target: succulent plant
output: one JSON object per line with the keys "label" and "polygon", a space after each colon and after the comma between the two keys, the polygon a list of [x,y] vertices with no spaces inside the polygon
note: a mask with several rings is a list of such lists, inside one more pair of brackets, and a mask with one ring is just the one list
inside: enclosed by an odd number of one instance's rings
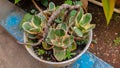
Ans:
{"label": "succulent plant", "polygon": [[[84,13],[83,9],[78,5],[71,6],[66,4],[64,4],[58,8],[55,7],[54,3],[51,2],[48,9],[38,14],[33,16],[30,21],[24,21],[22,25],[23,28],[26,33],[28,38],[32,39],[36,39],[38,40],[37,43],[29,44],[34,46],[42,44],[42,46],[45,50],[49,50],[52,49],[53,51],[54,57],[55,57],[57,61],[61,61],[66,59],[67,58],[66,55],[68,55],[70,57],[68,53],[68,51],[71,52],[77,49],[76,38],[81,38],[85,35],[84,34],[88,32],[95,27],[95,25],[90,23],[92,19],[92,15],[89,13]],[[26,44],[28,44],[27,42]]]}

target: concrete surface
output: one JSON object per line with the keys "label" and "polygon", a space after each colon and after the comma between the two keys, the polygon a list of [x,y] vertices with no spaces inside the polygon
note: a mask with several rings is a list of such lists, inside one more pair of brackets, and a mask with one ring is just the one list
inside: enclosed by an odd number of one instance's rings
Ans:
{"label": "concrete surface", "polygon": [[30,57],[30,53],[29,55],[28,53],[22,45],[18,45],[15,40],[16,39],[13,39],[0,25],[0,68],[49,68],[43,64],[42,65],[39,61],[35,60],[31,55]]}
{"label": "concrete surface", "polygon": [[[9,35],[9,34],[5,29],[4,30],[2,26],[0,26],[0,68],[48,68],[48,67],[36,60],[31,56],[30,55],[22,45],[17,44],[15,39]],[[10,13],[11,12],[15,11],[15,10],[16,7],[7,0],[0,0],[0,21],[8,16]],[[16,11],[20,11],[18,10],[17,10]]]}

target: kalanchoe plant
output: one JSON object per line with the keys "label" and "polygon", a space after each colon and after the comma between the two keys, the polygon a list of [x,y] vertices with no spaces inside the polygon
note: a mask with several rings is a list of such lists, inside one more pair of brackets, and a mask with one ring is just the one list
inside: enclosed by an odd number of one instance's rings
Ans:
{"label": "kalanchoe plant", "polygon": [[[55,58],[57,61],[61,61],[71,57],[71,55],[75,55],[71,52],[77,49],[76,38],[77,40],[81,40],[81,38],[85,36],[83,35],[89,32],[89,31],[95,27],[95,25],[94,24],[90,24],[92,17],[93,16],[89,13],[85,13],[79,5],[69,6],[71,5],[64,4],[57,9],[54,4],[54,3],[51,2],[49,5],[49,8],[47,10],[43,11],[36,15],[34,15],[30,21],[24,21],[22,25],[22,27],[24,30],[28,39],[28,42],[24,44],[35,46],[40,45],[47,51],[48,50],[53,50],[53,54]],[[37,40],[38,41],[34,42],[33,41]],[[43,51],[42,54],[44,53]],[[31,40],[32,42],[30,42]]]}

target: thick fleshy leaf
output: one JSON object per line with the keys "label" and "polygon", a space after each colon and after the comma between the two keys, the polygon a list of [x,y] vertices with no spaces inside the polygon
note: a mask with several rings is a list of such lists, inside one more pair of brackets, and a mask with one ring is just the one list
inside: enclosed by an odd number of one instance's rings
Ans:
{"label": "thick fleshy leaf", "polygon": [[85,13],[87,14],[83,15],[79,23],[80,26],[84,26],[89,23],[90,23],[92,19],[92,15],[89,13]]}
{"label": "thick fleshy leaf", "polygon": [[64,47],[68,47],[71,46],[71,45],[74,41],[74,37],[72,36],[65,36],[62,41],[62,42],[64,46]]}
{"label": "thick fleshy leaf", "polygon": [[55,23],[62,23],[62,19],[58,17],[58,18],[55,19]]}
{"label": "thick fleshy leaf", "polygon": [[72,30],[80,37],[84,36],[83,35],[82,31],[78,28],[76,27],[72,28]]}
{"label": "thick fleshy leaf", "polygon": [[103,7],[106,19],[107,19],[107,23],[108,25],[112,16],[115,4],[116,0],[102,0]]}
{"label": "thick fleshy leaf", "polygon": [[77,19],[76,17],[77,21],[78,23],[81,19],[84,13],[83,9],[81,8],[80,7],[80,11],[77,15]]}
{"label": "thick fleshy leaf", "polygon": [[53,48],[54,56],[55,57],[57,61],[61,61],[65,59],[66,57],[66,50],[62,48],[56,47]]}
{"label": "thick fleshy leaf", "polygon": [[69,46],[70,40],[69,42],[70,38],[69,37],[66,37],[63,39],[63,43],[65,47]]}
{"label": "thick fleshy leaf", "polygon": [[56,35],[61,37],[62,36],[66,35],[65,34],[65,31],[62,29],[56,29],[55,32]]}
{"label": "thick fleshy leaf", "polygon": [[70,16],[74,16],[75,15],[77,11],[76,10],[72,10],[70,13]]}
{"label": "thick fleshy leaf", "polygon": [[32,24],[35,28],[39,28],[41,23],[41,18],[37,16],[35,16],[34,15]]}
{"label": "thick fleshy leaf", "polygon": [[52,2],[50,2],[49,5],[49,10],[51,11],[55,10],[55,4]]}
{"label": "thick fleshy leaf", "polygon": [[54,29],[50,28],[50,30],[48,34],[47,38],[51,39],[49,40],[55,39],[55,33]]}
{"label": "thick fleshy leaf", "polygon": [[22,24],[22,28],[26,31],[28,32],[31,31],[29,30],[33,28],[30,24],[30,22],[25,22]]}
{"label": "thick fleshy leaf", "polygon": [[74,51],[77,47],[76,43],[74,42],[76,41],[74,41],[70,47],[69,45],[68,49],[71,51]]}
{"label": "thick fleshy leaf", "polygon": [[26,22],[30,22],[33,16],[34,15],[32,15],[28,13],[26,14],[25,14],[23,18],[21,24],[20,22],[20,27],[22,27],[22,24]]}
{"label": "thick fleshy leaf", "polygon": [[40,29],[36,28],[32,28],[28,31],[32,32],[36,32],[36,33],[40,32]]}
{"label": "thick fleshy leaf", "polygon": [[36,35],[32,34],[27,34],[27,37],[31,39],[34,39],[32,38],[36,39],[37,38]]}
{"label": "thick fleshy leaf", "polygon": [[51,44],[51,39],[50,38],[46,38],[45,40],[50,46]]}
{"label": "thick fleshy leaf", "polygon": [[63,23],[59,24],[58,24],[57,28],[60,29],[66,30],[67,25]]}
{"label": "thick fleshy leaf", "polygon": [[47,20],[45,16],[46,15],[40,14],[41,15],[37,16],[41,18],[41,22],[43,23],[47,22]]}
{"label": "thick fleshy leaf", "polygon": [[49,50],[53,47],[52,46],[47,44],[46,42],[42,42],[42,45],[44,49]]}
{"label": "thick fleshy leaf", "polygon": [[88,31],[93,29],[94,27],[95,29],[95,24],[88,24],[85,26],[83,27]]}
{"label": "thick fleshy leaf", "polygon": [[33,26],[32,27],[30,22],[27,22],[23,23],[22,27],[24,30],[25,31],[31,34],[37,34],[38,33],[38,29],[35,29]]}

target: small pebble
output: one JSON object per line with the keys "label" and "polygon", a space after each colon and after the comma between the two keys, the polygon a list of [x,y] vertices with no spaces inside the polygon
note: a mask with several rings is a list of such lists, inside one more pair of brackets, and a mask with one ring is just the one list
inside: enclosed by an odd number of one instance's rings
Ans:
{"label": "small pebble", "polygon": [[115,35],[118,35],[118,33],[115,33]]}

